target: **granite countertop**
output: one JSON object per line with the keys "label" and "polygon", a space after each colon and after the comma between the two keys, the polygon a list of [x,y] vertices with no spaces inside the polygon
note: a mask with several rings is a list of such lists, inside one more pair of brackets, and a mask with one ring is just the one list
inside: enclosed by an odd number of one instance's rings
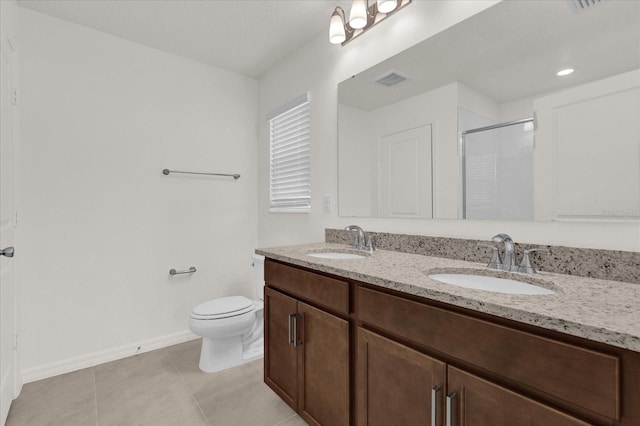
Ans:
{"label": "granite countertop", "polygon": [[[544,328],[635,351],[640,353],[640,285],[636,284],[543,272],[528,274],[490,270],[484,264],[391,251],[377,250],[363,259],[349,260],[326,259],[307,256],[312,252],[353,252],[349,246],[329,243],[316,243],[301,245],[257,249],[256,253],[272,259],[418,296]],[[444,272],[454,273],[461,272],[511,278],[555,290],[555,295],[516,295],[469,289],[438,282],[427,277],[427,273],[439,273]]]}

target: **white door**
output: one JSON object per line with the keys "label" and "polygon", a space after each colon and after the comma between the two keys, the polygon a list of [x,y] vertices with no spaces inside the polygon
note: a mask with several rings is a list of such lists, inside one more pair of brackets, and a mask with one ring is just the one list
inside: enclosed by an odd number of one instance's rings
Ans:
{"label": "white door", "polygon": [[431,124],[413,129],[403,131],[386,136],[380,137],[379,154],[379,185],[380,217],[405,217],[432,218],[432,155]]}
{"label": "white door", "polygon": [[0,234],[0,249],[4,255],[0,255],[0,424],[4,424],[7,417],[11,402],[17,395],[19,391],[19,386],[17,378],[16,333],[16,307],[15,262],[13,257],[9,257],[11,249],[15,244],[14,237],[16,224],[14,180],[14,124],[13,120],[14,110],[14,89],[12,83],[12,53],[11,48],[6,38],[2,36],[0,51],[1,60],[0,69],[1,90],[0,95]]}
{"label": "white door", "polygon": [[553,220],[637,221],[640,217],[640,101],[640,69],[571,88],[535,99],[533,104],[537,119],[537,125],[534,155],[535,220]]}

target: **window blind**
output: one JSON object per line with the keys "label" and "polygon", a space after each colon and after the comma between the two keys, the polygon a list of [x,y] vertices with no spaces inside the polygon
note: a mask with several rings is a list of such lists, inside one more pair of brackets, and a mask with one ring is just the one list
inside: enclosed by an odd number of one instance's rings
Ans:
{"label": "window blind", "polygon": [[308,93],[291,101],[268,116],[270,131],[270,211],[291,212],[309,212],[311,205],[310,170],[310,101]]}
{"label": "window blind", "polygon": [[469,158],[469,156],[466,161],[466,205],[467,209],[480,210],[490,210],[495,208],[497,201],[497,170],[496,154],[492,153]]}

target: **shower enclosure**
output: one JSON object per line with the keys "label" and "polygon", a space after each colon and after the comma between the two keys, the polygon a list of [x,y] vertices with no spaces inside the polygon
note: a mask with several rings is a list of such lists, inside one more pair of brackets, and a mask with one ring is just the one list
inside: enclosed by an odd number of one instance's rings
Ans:
{"label": "shower enclosure", "polygon": [[463,219],[490,220],[533,220],[533,174],[534,118],[529,118],[515,121],[470,129],[460,132],[462,183],[462,200],[461,207]]}

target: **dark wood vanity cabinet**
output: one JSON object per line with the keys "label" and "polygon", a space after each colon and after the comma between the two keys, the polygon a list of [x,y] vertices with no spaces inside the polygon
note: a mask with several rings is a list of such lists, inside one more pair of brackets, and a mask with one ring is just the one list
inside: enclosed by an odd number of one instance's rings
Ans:
{"label": "dark wood vanity cabinet", "polygon": [[362,283],[353,282],[267,259],[265,267],[265,382],[310,424],[330,426],[348,425],[427,425],[446,426],[581,425],[640,426],[640,353],[603,344]]}
{"label": "dark wood vanity cabinet", "polygon": [[584,426],[588,423],[532,399],[445,363],[399,343],[362,328],[358,328],[358,357],[356,381],[357,405],[357,425],[377,426],[400,425],[406,426],[440,425],[463,426],[509,426],[525,424],[545,426]]}
{"label": "dark wood vanity cabinet", "polygon": [[[296,269],[283,265],[266,262],[265,267],[265,341],[265,382],[310,425],[341,426],[350,424],[350,344],[349,321],[304,301],[315,302],[319,300],[339,309],[349,306],[335,294],[349,295],[342,287],[347,283]],[[318,295],[315,288],[308,289],[307,285],[310,278],[316,286],[325,286],[325,290]]]}
{"label": "dark wood vanity cabinet", "polygon": [[[640,354],[516,323],[431,302],[423,302],[421,298],[406,296],[360,284],[357,289],[355,309],[360,327],[367,328],[370,334],[379,334],[392,342],[446,364],[446,379],[437,398],[436,409],[444,402],[444,417],[438,416],[435,425],[489,425],[493,426],[532,425],[548,426],[561,425],[640,425],[640,374]],[[389,370],[367,371],[370,376],[379,374],[378,381],[393,383],[398,379]],[[431,383],[420,388],[424,400],[433,387]],[[358,419],[371,415],[359,406]],[[371,367],[359,362],[358,371],[371,370]],[[355,392],[361,394],[368,390],[359,385]],[[450,423],[444,422],[449,415]],[[359,351],[358,360],[363,357]]]}
{"label": "dark wood vanity cabinet", "polygon": [[445,390],[446,364],[429,356],[362,328],[357,329],[357,362],[356,387],[357,424],[375,426],[401,425],[406,426],[431,425],[434,418],[438,425],[443,424],[444,402],[443,394]]}
{"label": "dark wood vanity cabinet", "polygon": [[291,341],[293,321],[292,315],[297,315],[297,300],[265,287],[264,299],[265,303],[264,321],[265,333],[265,362],[264,367],[265,381],[288,405],[297,411],[298,397],[298,390],[297,369],[298,351]]}
{"label": "dark wood vanity cabinet", "polygon": [[447,396],[451,421],[451,426],[471,426],[480,425],[503,426],[523,425],[556,426],[586,426],[590,424],[539,402],[460,369],[448,365]]}

